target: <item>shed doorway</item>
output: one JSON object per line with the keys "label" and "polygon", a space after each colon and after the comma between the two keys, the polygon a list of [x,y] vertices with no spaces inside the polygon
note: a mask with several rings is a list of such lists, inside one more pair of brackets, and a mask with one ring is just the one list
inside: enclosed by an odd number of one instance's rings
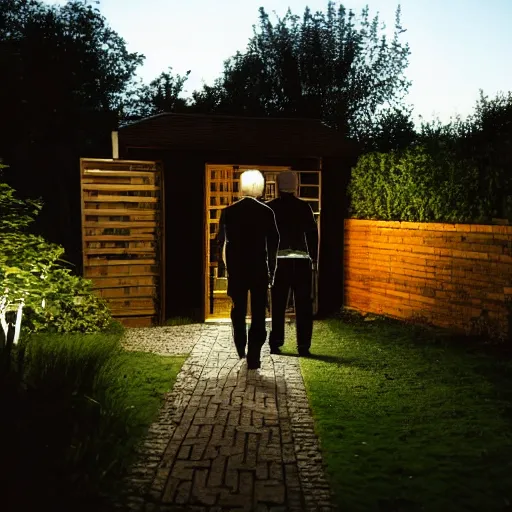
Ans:
{"label": "shed doorway", "polygon": [[[298,174],[299,182],[298,196],[309,203],[313,211],[318,227],[320,223],[321,201],[321,175],[319,170],[295,170],[290,167],[282,166],[234,165],[219,165],[207,164],[205,176],[205,251],[204,287],[205,293],[204,301],[205,321],[212,321],[217,322],[230,320],[231,300],[227,295],[227,279],[226,270],[222,261],[218,261],[215,245],[215,239],[218,233],[221,210],[239,199],[239,177],[242,172],[248,169],[259,169],[265,177],[265,202],[277,197],[277,173],[293,169]],[[287,312],[288,317],[294,317],[293,294],[290,295]],[[317,293],[314,300],[317,302]]]}

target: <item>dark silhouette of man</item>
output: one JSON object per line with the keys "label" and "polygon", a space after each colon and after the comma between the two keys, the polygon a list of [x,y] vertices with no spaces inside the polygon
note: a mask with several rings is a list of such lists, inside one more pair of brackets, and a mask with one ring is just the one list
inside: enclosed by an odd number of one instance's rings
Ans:
{"label": "dark silhouette of man", "polygon": [[285,171],[277,176],[279,197],[267,203],[274,212],[280,236],[280,241],[277,259],[277,269],[272,294],[272,328],[269,338],[271,353],[279,354],[285,338],[285,312],[290,289],[294,294],[298,353],[301,357],[310,355],[313,321],[312,272],[317,263],[318,249],[318,230],[312,209],[308,203],[296,197],[298,186],[296,173]]}
{"label": "dark silhouette of man", "polygon": [[[265,184],[263,175],[258,170],[247,170],[240,175],[240,187],[241,199],[222,210],[219,226],[218,247],[225,249],[225,259],[228,281],[228,295],[232,300],[231,318],[235,345],[240,358],[245,357],[245,350],[248,343],[247,358],[247,365],[250,370],[260,368],[260,358],[261,348],[266,340],[266,308],[268,288],[272,286],[274,279],[279,238],[273,211],[259,199],[263,194]],[[247,341],[246,321],[248,292],[251,298],[251,324]]]}

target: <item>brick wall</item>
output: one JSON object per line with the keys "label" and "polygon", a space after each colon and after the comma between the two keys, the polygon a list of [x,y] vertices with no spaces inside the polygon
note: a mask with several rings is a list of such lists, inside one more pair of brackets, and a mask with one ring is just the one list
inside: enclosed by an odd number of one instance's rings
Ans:
{"label": "brick wall", "polygon": [[512,226],[455,224],[367,221],[350,219],[345,221],[344,274],[344,305],[358,310],[405,319],[426,321],[435,325],[471,332],[478,331],[481,325],[503,335],[508,332],[508,313],[506,305],[507,298],[512,299]]}

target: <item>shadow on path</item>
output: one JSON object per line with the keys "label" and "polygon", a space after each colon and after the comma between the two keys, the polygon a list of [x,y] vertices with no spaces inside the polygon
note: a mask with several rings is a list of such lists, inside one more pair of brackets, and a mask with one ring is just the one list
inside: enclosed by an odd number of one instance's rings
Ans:
{"label": "shadow on path", "polygon": [[128,482],[126,502],[130,510],[141,512],[179,510],[209,512],[221,512],[230,510],[267,512],[280,510],[292,512],[307,511],[332,512],[332,495],[326,479],[319,445],[298,360],[292,357],[270,356],[268,344],[262,349],[262,366],[260,370],[247,370],[245,360],[240,361],[236,355],[230,326],[204,324],[199,338],[178,377],[173,390],[167,398],[157,421],[151,427],[139,460],[133,467]]}

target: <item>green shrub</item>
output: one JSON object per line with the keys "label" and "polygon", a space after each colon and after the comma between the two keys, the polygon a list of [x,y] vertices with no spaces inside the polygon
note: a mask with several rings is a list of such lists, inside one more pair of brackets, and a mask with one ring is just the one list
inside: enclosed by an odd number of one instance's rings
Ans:
{"label": "green shrub", "polygon": [[126,330],[123,324],[120,322],[116,320],[111,320],[107,327],[103,332],[107,334],[117,334],[122,335],[125,331]]}
{"label": "green shrub", "polygon": [[69,269],[57,268],[50,271],[45,281],[49,289],[46,295],[46,300],[44,308],[37,304],[27,311],[26,330],[33,332],[80,332],[87,333],[107,330],[112,322],[111,314],[105,301],[101,298],[93,294],[91,282],[80,277],[72,275]]}
{"label": "green shrub", "polygon": [[40,201],[23,201],[15,197],[14,189],[4,183],[0,183],[0,271],[0,317],[4,335],[6,330],[5,318],[8,313],[14,312],[25,317],[24,329],[28,332],[96,332],[106,329],[112,321],[110,312],[105,301],[92,293],[92,283],[78,276],[73,275],[62,259],[65,250],[61,246],[47,242],[43,237],[26,232],[26,229],[35,218],[43,205]]}
{"label": "green shrub", "polygon": [[430,222],[466,222],[485,217],[485,211],[478,199],[478,169],[469,162],[460,161],[448,151],[432,156],[422,145],[401,151],[385,153],[371,153],[361,156],[353,171],[348,190],[350,201],[350,212],[352,217],[367,219]]}

